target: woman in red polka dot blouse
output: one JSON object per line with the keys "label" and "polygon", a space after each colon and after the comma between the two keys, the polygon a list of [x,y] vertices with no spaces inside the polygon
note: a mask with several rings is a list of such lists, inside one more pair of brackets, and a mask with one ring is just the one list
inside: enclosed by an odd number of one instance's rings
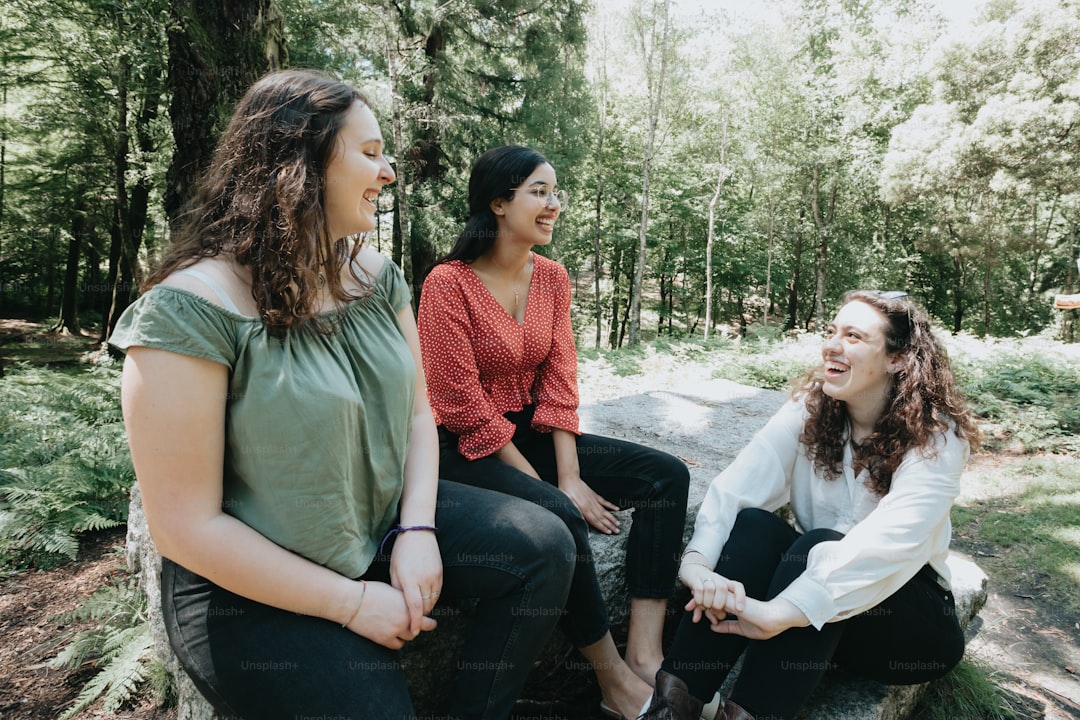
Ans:
{"label": "woman in red polka dot blouse", "polygon": [[[555,170],[542,155],[526,147],[508,146],[487,151],[473,166],[469,188],[470,217],[453,250],[432,270],[424,283],[419,308],[419,325],[424,369],[441,439],[440,477],[526,498],[563,519],[577,543],[577,563],[561,628],[592,664],[602,690],[602,710],[613,717],[635,717],[648,697],[662,658],[661,637],[667,600],[673,593],[684,526],[689,477],[685,464],[673,456],[634,443],[579,433],[576,352],[570,312],[570,283],[564,267],[531,251],[534,245],[549,245],[555,222],[566,205],[566,193],[558,188]],[[625,662],[614,646],[588,540],[589,526],[608,534],[621,531],[614,510],[634,508],[627,553],[627,581],[632,605]]]}

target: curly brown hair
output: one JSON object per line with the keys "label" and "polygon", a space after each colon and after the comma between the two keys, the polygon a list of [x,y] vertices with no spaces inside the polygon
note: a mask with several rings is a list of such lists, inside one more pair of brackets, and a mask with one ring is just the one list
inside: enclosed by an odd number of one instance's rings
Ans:
{"label": "curly brown hair", "polygon": [[158,283],[172,273],[205,258],[226,254],[251,271],[253,296],[263,323],[277,336],[307,321],[321,332],[332,332],[332,323],[323,323],[318,316],[318,290],[324,284],[335,299],[346,301],[357,297],[343,290],[339,267],[348,257],[350,270],[361,287],[370,292],[370,285],[357,275],[353,261],[362,246],[349,238],[330,240],[324,207],[325,169],[337,148],[338,135],[355,101],[370,106],[368,99],[356,89],[320,73],[303,70],[274,71],[258,80],[238,103],[216,149],[211,166],[197,186],[173,233],[174,242],[158,268],[147,278],[146,289]]}
{"label": "curly brown hair", "polygon": [[[871,434],[855,447],[856,472],[865,468],[868,472],[867,487],[882,497],[889,492],[894,472],[910,449],[916,448],[929,457],[935,452],[934,434],[954,430],[959,437],[967,439],[973,446],[978,444],[979,431],[965,398],[957,386],[946,349],[931,332],[929,315],[907,296],[856,289],[843,295],[841,306],[858,301],[875,308],[885,319],[886,352],[899,358],[899,366],[890,389],[886,409],[876,423]],[[796,386],[792,397],[804,397],[808,415],[799,438],[818,469],[832,480],[840,476],[845,444],[849,435],[846,403],[829,397],[822,389],[824,365],[809,371]]]}

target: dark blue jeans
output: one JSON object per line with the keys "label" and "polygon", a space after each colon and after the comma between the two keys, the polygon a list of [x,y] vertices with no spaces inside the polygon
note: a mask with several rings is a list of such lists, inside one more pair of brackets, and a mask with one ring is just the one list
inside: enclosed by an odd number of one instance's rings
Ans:
{"label": "dark blue jeans", "polygon": [[[790,629],[766,641],[751,641],[740,636],[712,633],[706,620],[694,624],[689,613],[683,616],[662,669],[685,680],[691,693],[706,702],[712,698],[741,654],[747,652],[730,698],[758,719],[779,720],[794,718],[828,668],[839,667],[886,684],[917,684],[941,677],[960,661],[964,651],[964,637],[956,617],[953,595],[939,586],[935,572],[927,565],[885,601],[855,617],[825,625],[820,631],[811,626]],[[718,574],[743,583],[748,596],[768,600],[776,597],[805,570],[810,549],[818,543],[843,538],[842,533],[827,529],[812,530],[802,535],[772,513],[756,508],[741,511],[715,570]]]}
{"label": "dark blue jeans", "polygon": [[[293,720],[306,716],[362,720],[407,720],[415,717],[397,653],[329,621],[275,609],[235,595],[165,559],[162,572],[162,606],[171,644],[186,672],[222,716],[254,720]],[[478,600],[468,628],[456,678],[445,678],[454,687],[448,718],[504,719],[509,715],[535,659],[553,629],[565,603],[573,569],[574,542],[560,519],[518,499],[440,480],[436,520],[445,578],[440,601]],[[388,556],[380,555],[364,575],[365,579],[388,581]]]}
{"label": "dark blue jeans", "polygon": [[[602,497],[624,509],[634,508],[632,525],[629,534],[626,560],[628,593],[631,598],[668,599],[674,594],[686,515],[689,475],[686,464],[672,455],[631,442],[582,433],[576,440],[581,479]],[[596,575],[589,537],[589,525],[567,495],[558,489],[557,467],[551,433],[540,433],[531,428],[534,405],[504,416],[517,426],[513,442],[545,482],[541,482],[492,456],[469,461],[458,450],[458,436],[440,426],[440,475],[449,479],[523,498],[552,512],[564,521],[574,537],[576,566],[561,627],[575,647],[585,647],[602,638],[609,630],[608,614]]]}

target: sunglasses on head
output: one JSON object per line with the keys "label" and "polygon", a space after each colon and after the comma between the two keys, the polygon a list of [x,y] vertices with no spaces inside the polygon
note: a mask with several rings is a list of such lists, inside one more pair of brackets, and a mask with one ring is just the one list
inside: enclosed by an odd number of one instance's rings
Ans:
{"label": "sunglasses on head", "polygon": [[873,291],[876,295],[886,300],[893,300],[908,297],[908,292],[895,290],[890,291],[876,290],[878,291]]}

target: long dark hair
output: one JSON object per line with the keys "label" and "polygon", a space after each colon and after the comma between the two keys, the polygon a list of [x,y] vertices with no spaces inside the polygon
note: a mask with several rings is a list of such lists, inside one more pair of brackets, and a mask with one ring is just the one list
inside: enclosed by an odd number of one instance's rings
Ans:
{"label": "long dark hair", "polygon": [[[929,315],[907,296],[894,297],[874,291],[856,290],[843,295],[842,305],[856,301],[872,306],[885,318],[886,352],[892,356],[898,355],[899,366],[890,389],[886,410],[877,421],[870,435],[855,448],[856,471],[866,467],[869,477],[867,484],[878,495],[884,496],[890,491],[892,475],[909,449],[916,448],[927,454],[934,452],[933,435],[953,430],[974,445],[978,444],[979,432],[973,416],[956,382],[946,349],[931,332]],[[793,393],[795,397],[805,396],[808,416],[799,439],[818,469],[833,479],[839,476],[848,435],[846,403],[829,397],[822,389],[823,366],[818,366],[807,373]]]}
{"label": "long dark hair", "polygon": [[471,170],[468,195],[469,217],[455,244],[448,254],[438,260],[436,264],[456,260],[471,263],[491,248],[497,236],[497,219],[490,206],[493,201],[499,198],[511,200],[516,190],[539,166],[548,162],[542,154],[528,147],[511,145],[490,149],[477,159]]}
{"label": "long dark hair", "polygon": [[[238,103],[217,147],[210,168],[198,184],[174,234],[174,242],[158,269],[147,279],[147,288],[161,281],[171,273],[205,258],[230,253],[238,264],[250,268],[253,294],[261,319],[276,336],[303,322],[314,320],[318,313],[318,289],[323,280],[335,299],[352,299],[342,286],[339,269],[346,255],[354,259],[361,246],[344,238],[332,242],[328,234],[324,204],[325,168],[336,150],[339,133],[355,101],[370,105],[366,97],[355,88],[313,71],[289,70],[270,73],[255,83]],[[330,329],[317,322],[313,324],[324,333]]]}

